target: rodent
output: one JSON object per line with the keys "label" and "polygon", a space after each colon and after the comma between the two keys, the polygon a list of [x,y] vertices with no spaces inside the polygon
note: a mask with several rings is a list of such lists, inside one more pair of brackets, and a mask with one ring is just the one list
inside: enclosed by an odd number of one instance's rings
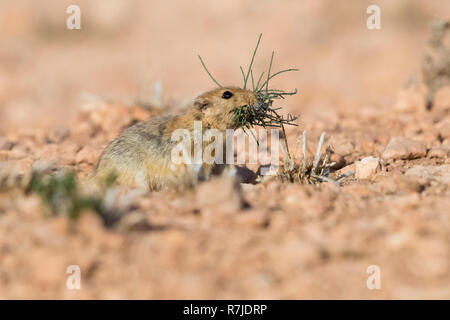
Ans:
{"label": "rodent", "polygon": [[[237,129],[233,123],[233,109],[242,106],[257,106],[259,101],[258,97],[253,91],[236,87],[229,86],[214,89],[199,95],[189,104],[185,112],[179,115],[155,117],[137,123],[126,129],[106,147],[101,156],[92,177],[97,181],[104,181],[112,172],[115,176],[116,183],[153,190],[157,190],[167,186],[177,186],[189,179],[189,167],[184,164],[173,165],[171,158],[171,150],[178,143],[171,140],[172,133],[177,129],[186,129],[193,133],[194,127],[194,121],[201,121],[203,130],[214,128],[224,134],[226,129]],[[206,177],[210,175],[215,166],[203,163],[203,167]],[[206,148],[203,143],[202,151]]]}

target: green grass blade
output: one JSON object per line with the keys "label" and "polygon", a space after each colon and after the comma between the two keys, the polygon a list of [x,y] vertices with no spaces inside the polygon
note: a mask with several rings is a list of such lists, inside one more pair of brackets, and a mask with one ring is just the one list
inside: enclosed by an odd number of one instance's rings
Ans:
{"label": "green grass blade", "polygon": [[268,85],[270,78],[270,74],[272,66],[274,55],[274,51],[272,51],[271,59],[270,62],[268,71],[267,78],[266,82],[262,84],[261,88],[263,88],[265,84],[266,86],[266,95],[268,91]]}
{"label": "green grass blade", "polygon": [[206,71],[210,77],[213,81],[214,82],[220,87],[222,87],[218,81],[214,78],[207,68],[203,60],[199,54],[198,57],[203,67]]}
{"label": "green grass blade", "polygon": [[256,87],[254,91],[257,92],[258,92],[260,82],[264,74],[264,71],[263,71],[260,76],[257,83]]}
{"label": "green grass blade", "polygon": [[259,36],[257,43],[257,44],[253,53],[252,57],[247,73],[246,78],[245,76],[244,87],[242,88],[246,89],[247,82],[251,72],[255,56],[260,43],[260,41],[262,37],[262,32]]}

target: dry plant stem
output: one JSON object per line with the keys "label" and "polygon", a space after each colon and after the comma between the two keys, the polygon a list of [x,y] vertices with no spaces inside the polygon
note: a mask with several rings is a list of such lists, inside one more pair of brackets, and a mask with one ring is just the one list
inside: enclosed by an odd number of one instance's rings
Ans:
{"label": "dry plant stem", "polygon": [[306,174],[306,168],[308,164],[308,162],[306,154],[306,147],[307,131],[305,130],[303,131],[302,144],[302,166],[300,171],[300,175],[303,176]]}
{"label": "dry plant stem", "polygon": [[313,164],[312,171],[313,174],[317,173],[316,170],[320,160],[321,152],[321,151],[323,144],[325,136],[325,134],[327,133],[323,132],[320,137],[318,147],[317,145],[317,149],[315,157]]}
{"label": "dry plant stem", "polygon": [[328,177],[330,170],[336,163],[334,162],[329,163],[329,154],[331,151],[331,147],[327,146],[325,153],[322,152],[322,148],[325,140],[326,133],[324,131],[320,137],[314,159],[309,161],[306,154],[306,141],[307,133],[305,129],[302,135],[302,158],[299,164],[295,162],[295,155],[290,155],[286,150],[285,145],[280,144],[284,159],[284,163],[281,170],[279,172],[279,177],[283,180],[305,184],[314,184],[320,182],[330,182],[338,186],[342,180],[351,175],[352,172],[341,175],[336,179],[332,179]]}
{"label": "dry plant stem", "polygon": [[282,150],[284,160],[285,162],[285,167],[286,167],[290,168],[287,170],[292,171],[294,167],[294,161],[292,157],[287,152],[282,143],[280,145],[281,152]]}
{"label": "dry plant stem", "polygon": [[300,136],[297,138],[296,145],[293,156],[294,162],[296,158],[296,156],[297,152],[298,153],[301,140],[301,137]]}

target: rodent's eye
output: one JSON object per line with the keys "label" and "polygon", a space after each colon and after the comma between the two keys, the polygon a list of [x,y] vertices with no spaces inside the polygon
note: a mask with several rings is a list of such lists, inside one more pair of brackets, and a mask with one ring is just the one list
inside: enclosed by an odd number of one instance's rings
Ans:
{"label": "rodent's eye", "polygon": [[222,96],[223,99],[230,99],[233,95],[233,93],[229,91],[225,91]]}

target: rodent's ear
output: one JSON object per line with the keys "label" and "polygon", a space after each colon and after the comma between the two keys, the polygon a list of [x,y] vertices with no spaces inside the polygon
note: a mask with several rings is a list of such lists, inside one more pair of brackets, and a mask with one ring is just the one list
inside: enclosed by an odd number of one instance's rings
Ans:
{"label": "rodent's ear", "polygon": [[194,107],[200,111],[205,109],[209,107],[210,103],[206,99],[202,98],[197,98],[194,102]]}

